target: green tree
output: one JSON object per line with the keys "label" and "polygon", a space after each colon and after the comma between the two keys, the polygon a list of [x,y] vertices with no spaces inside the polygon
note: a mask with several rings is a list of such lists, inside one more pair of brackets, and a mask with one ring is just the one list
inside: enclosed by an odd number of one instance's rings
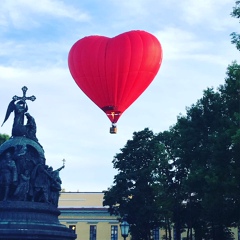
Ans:
{"label": "green tree", "polygon": [[[195,239],[232,239],[232,234],[228,227],[239,226],[239,199],[240,165],[239,160],[240,148],[240,67],[235,61],[227,68],[227,75],[224,85],[220,86],[216,93],[211,89],[207,89],[204,93],[203,97],[192,107],[187,109],[187,116],[180,116],[176,125],[170,130],[175,133],[171,144],[172,152],[174,152],[175,163],[175,172],[185,173],[185,177],[178,174],[182,180],[178,190],[182,193],[178,195],[181,201],[185,202],[186,210],[182,215],[186,222],[188,229],[193,227],[195,231]],[[239,18],[240,14],[240,1],[237,1],[232,15]],[[233,32],[232,37],[239,51],[239,35]]]}
{"label": "green tree", "polygon": [[[239,173],[239,159],[240,151],[238,134],[239,132],[239,116],[240,98],[239,91],[240,87],[239,66],[235,62],[227,69],[227,77],[224,84],[215,93],[213,89],[207,89],[202,97],[197,103],[187,110],[187,115],[179,117],[177,123],[174,127],[176,133],[174,140],[176,144],[175,148],[179,149],[177,154],[180,161],[176,162],[176,170],[185,168],[188,173],[182,183],[182,195],[185,195],[186,208],[188,215],[192,212],[191,217],[191,224],[195,230],[196,235],[196,239],[231,239],[231,234],[228,228],[235,225],[239,218],[239,210],[236,208],[239,203]],[[193,220],[193,216],[198,217]]]}
{"label": "green tree", "polygon": [[161,159],[161,164],[159,165],[157,178],[156,179],[155,184],[158,189],[157,194],[157,198],[162,210],[165,214],[166,226],[164,227],[168,229],[169,240],[171,237],[169,229],[173,222],[174,226],[174,239],[179,240],[181,239],[181,231],[184,226],[183,217],[183,204],[184,197],[182,189],[182,182],[186,177],[188,173],[186,166],[182,165],[183,161],[181,161],[179,150],[180,150],[177,139],[178,139],[178,134],[175,128],[171,127],[169,131],[165,131],[158,134],[157,139],[163,148],[165,153],[165,157]]}
{"label": "green tree", "polygon": [[239,66],[234,62],[228,69],[225,84],[219,87],[218,92],[210,88],[204,91],[204,96],[188,109],[186,116],[179,116],[176,124],[167,131],[159,134],[158,139],[164,147],[168,157],[168,161],[172,161],[172,169],[168,174],[168,182],[163,191],[161,189],[166,181],[163,176],[159,173],[159,180],[157,184],[162,205],[167,204],[161,199],[168,198],[168,203],[171,219],[175,224],[176,234],[176,239],[180,239],[179,235],[182,227],[186,225],[188,232],[188,239],[192,239],[192,233],[191,229],[193,228],[195,233],[195,239],[231,239],[231,233],[228,227],[237,226],[239,219],[239,189],[240,175],[239,160],[240,151],[239,130],[239,113],[240,101],[239,88],[240,90]]}
{"label": "green tree", "polygon": [[[228,150],[231,146],[231,138],[228,136],[227,131],[231,122],[226,114],[226,105],[223,103],[221,94],[217,92],[215,93],[212,89],[208,89],[204,94],[203,98],[199,100],[195,106],[188,110],[189,127],[194,127],[196,132],[193,136],[196,141],[192,148],[187,150],[192,152],[192,158],[191,165],[188,177],[185,182],[186,188],[195,194],[200,202],[201,210],[201,219],[204,224],[200,227],[205,229],[205,236],[201,236],[198,238],[204,237],[208,239],[228,239],[228,234],[225,227],[231,227],[232,222],[231,218],[232,210],[229,208],[230,204],[227,194],[228,189],[231,185],[231,151]],[[197,234],[199,229],[196,229]]]}
{"label": "green tree", "polygon": [[0,134],[0,145],[4,142],[9,139],[9,136],[6,134]]}
{"label": "green tree", "polygon": [[229,121],[228,127],[226,130],[226,134],[228,138],[231,143],[231,145],[227,151],[230,156],[231,176],[231,181],[232,185],[228,189],[229,200],[231,198],[233,199],[231,203],[232,209],[232,217],[234,217],[235,222],[239,227],[240,217],[239,205],[240,203],[240,164],[239,160],[240,152],[240,65],[234,62],[227,68],[227,77],[225,80],[225,84],[221,86],[219,90],[222,96],[222,101],[225,106],[225,113]]}
{"label": "green tree", "polygon": [[[239,34],[235,32],[234,31],[231,35],[232,39],[232,43],[236,45],[236,47],[240,52],[240,34]],[[232,12],[231,15],[232,16],[236,18],[240,18],[240,1],[236,1],[236,3],[235,7],[234,7]]]}
{"label": "green tree", "polygon": [[146,128],[142,131],[133,133],[133,139],[128,141],[124,148],[121,149],[121,153],[119,153],[114,157],[113,162],[114,168],[118,169],[118,173],[114,178],[114,185],[104,192],[104,205],[110,206],[110,213],[113,214],[122,216],[127,214],[130,225],[130,231],[133,240],[146,240],[151,239],[151,231],[160,225],[158,207],[155,200],[154,173],[157,166],[160,162],[160,158],[165,156],[161,156],[161,147],[157,141],[153,132]]}

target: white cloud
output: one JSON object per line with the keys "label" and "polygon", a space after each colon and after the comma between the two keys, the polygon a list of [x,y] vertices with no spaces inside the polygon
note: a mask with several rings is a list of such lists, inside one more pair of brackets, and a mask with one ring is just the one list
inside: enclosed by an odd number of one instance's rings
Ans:
{"label": "white cloud", "polygon": [[188,23],[191,24],[201,23],[201,22],[206,20],[206,18],[211,17],[209,16],[214,17],[214,13],[216,8],[216,3],[214,4],[212,0],[195,1],[189,0],[184,0],[186,1],[182,1],[182,7],[184,14],[184,16]]}
{"label": "white cloud", "polygon": [[67,18],[71,19],[75,21],[87,21],[90,19],[89,15],[85,12],[75,8],[68,4],[61,1],[51,0],[42,0],[37,2],[30,0],[5,0],[1,2],[0,14],[1,14],[0,24],[3,26],[6,26],[8,21],[8,26],[12,25],[16,28],[25,29],[29,29],[34,27],[38,27],[43,19],[40,20],[39,17],[42,17],[43,15],[57,18]]}
{"label": "white cloud", "polygon": [[201,41],[197,38],[193,32],[186,31],[179,28],[169,27],[171,28],[166,28],[161,31],[160,31],[155,34],[158,38],[162,45],[164,57],[166,59],[173,59],[178,60],[176,59],[191,58],[192,53],[197,53],[201,51],[205,48],[208,43]]}
{"label": "white cloud", "polygon": [[21,41],[13,40],[8,40],[0,39],[0,63],[4,66],[11,66],[15,68],[29,68],[27,69],[33,68],[37,69],[55,66],[67,67],[67,61],[68,53],[74,41],[70,39],[64,40],[66,39],[59,39],[55,42],[50,40],[43,41],[39,41],[36,39],[30,39],[32,38]]}
{"label": "white cloud", "polygon": [[229,59],[234,60],[237,56],[237,52],[233,45],[230,43],[230,39],[224,38],[215,39],[207,38],[205,34],[203,38],[201,34],[188,30],[184,30],[184,28],[169,27],[155,33],[162,45],[163,51],[163,57],[164,61],[168,61],[193,60],[197,62],[207,62],[216,65],[227,66],[229,63]]}
{"label": "white cloud", "polygon": [[233,5],[233,1],[231,0],[220,0],[216,2],[215,0],[204,0],[200,1],[190,0],[184,0],[178,3],[181,8],[183,13],[182,18],[190,25],[204,25],[215,30],[220,31],[234,24],[233,19],[231,19],[230,13],[232,10]]}
{"label": "white cloud", "polygon": [[117,8],[118,9],[122,9],[122,13],[123,13],[127,14],[131,16],[146,15],[148,12],[148,7],[151,6],[149,1],[143,0],[133,0],[129,1],[122,1],[116,2]]}

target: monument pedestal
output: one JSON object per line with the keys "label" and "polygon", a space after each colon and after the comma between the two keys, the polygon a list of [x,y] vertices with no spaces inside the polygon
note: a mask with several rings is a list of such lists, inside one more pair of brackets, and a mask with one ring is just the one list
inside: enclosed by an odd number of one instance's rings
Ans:
{"label": "monument pedestal", "polygon": [[54,206],[50,204],[44,203],[21,201],[0,201],[0,240],[40,240],[72,240],[76,239],[76,234],[70,229],[63,225],[59,223],[58,216],[60,215],[60,211]]}

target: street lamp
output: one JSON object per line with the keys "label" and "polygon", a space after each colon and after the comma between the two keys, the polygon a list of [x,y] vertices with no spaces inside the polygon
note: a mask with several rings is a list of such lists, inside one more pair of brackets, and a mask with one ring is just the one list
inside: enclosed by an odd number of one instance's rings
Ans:
{"label": "street lamp", "polygon": [[124,239],[125,240],[126,240],[126,237],[128,237],[129,231],[129,226],[130,226],[128,222],[126,220],[126,216],[124,216],[120,225],[121,233],[121,234]]}

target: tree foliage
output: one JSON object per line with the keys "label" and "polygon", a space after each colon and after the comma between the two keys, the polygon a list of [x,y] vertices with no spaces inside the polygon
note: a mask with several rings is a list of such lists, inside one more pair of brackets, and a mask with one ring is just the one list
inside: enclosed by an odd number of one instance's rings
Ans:
{"label": "tree foliage", "polygon": [[151,234],[151,230],[155,228],[158,224],[158,219],[157,206],[155,200],[155,194],[153,188],[153,175],[157,165],[159,164],[162,152],[161,147],[158,143],[153,132],[146,128],[142,131],[133,133],[133,139],[128,141],[124,148],[121,149],[121,153],[119,153],[114,157],[113,162],[114,168],[118,169],[118,173],[114,178],[114,185],[105,192],[104,201],[104,205],[110,206],[111,213],[122,216],[126,214],[128,215],[128,220],[131,225],[131,231],[132,239],[145,240],[150,239]]}
{"label": "tree foliage", "polygon": [[[232,39],[232,43],[236,45],[236,47],[240,52],[240,34],[239,34],[235,32],[234,31],[231,35]],[[240,1],[236,1],[236,3],[235,7],[234,7],[232,12],[231,15],[232,16],[239,19],[240,17]]]}
{"label": "tree foliage", "polygon": [[4,142],[9,139],[9,136],[6,134],[0,134],[0,145]]}

